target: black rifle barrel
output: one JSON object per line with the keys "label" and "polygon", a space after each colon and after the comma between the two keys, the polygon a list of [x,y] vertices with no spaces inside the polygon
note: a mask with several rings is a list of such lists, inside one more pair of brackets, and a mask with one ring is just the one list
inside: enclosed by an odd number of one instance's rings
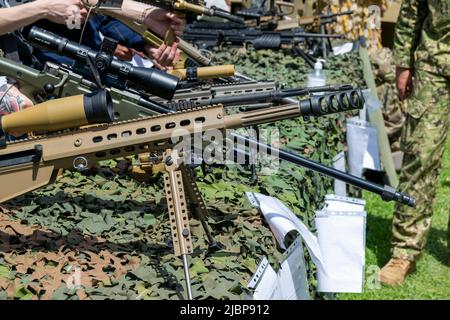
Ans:
{"label": "black rifle barrel", "polygon": [[306,38],[330,38],[339,39],[343,38],[343,35],[339,34],[335,34],[315,33],[297,32],[299,33],[293,32],[293,35],[297,37]]}
{"label": "black rifle barrel", "polygon": [[244,19],[242,17],[236,16],[226,11],[216,7],[217,6],[212,6],[209,8],[207,8],[207,12],[212,13],[209,15],[229,20],[230,21],[237,23],[244,23]]}
{"label": "black rifle barrel", "polygon": [[321,93],[330,92],[335,93],[335,97],[341,102],[339,93],[346,93],[354,88],[348,84],[343,85],[331,85],[319,87],[272,90],[248,94],[228,96],[212,97],[208,99],[203,99],[191,101],[169,102],[167,103],[167,107],[174,110],[182,110],[188,108],[198,107],[217,104],[223,104],[225,107],[251,104],[281,102],[284,98],[304,96],[313,93]]}
{"label": "black rifle barrel", "polygon": [[231,106],[246,103],[269,102],[273,102],[280,101],[284,98],[291,97],[303,96],[311,93],[328,92],[347,90],[351,90],[353,86],[349,85],[338,86],[331,85],[327,86],[317,87],[311,88],[285,89],[248,94],[232,96],[219,97],[211,99],[210,104],[223,104],[227,106]]}
{"label": "black rifle barrel", "polygon": [[332,18],[340,16],[348,15],[352,15],[354,12],[353,10],[349,10],[347,11],[336,13],[332,13],[324,14],[320,15],[320,19]]}
{"label": "black rifle barrel", "polygon": [[239,142],[243,142],[247,146],[257,147],[267,151],[268,154],[277,155],[283,160],[314,171],[326,176],[343,181],[344,182],[364,190],[380,195],[384,201],[389,201],[393,200],[400,203],[405,204],[411,207],[415,207],[416,202],[415,198],[403,193],[397,191],[392,187],[385,185],[381,185],[368,181],[316,162],[298,155],[286,150],[276,148],[268,144],[257,141],[249,137],[240,135],[232,131],[231,136]]}
{"label": "black rifle barrel", "polygon": [[138,106],[139,105],[155,112],[158,113],[164,114],[174,112],[163,105],[155,101],[154,101],[147,99],[140,98],[138,102]]}

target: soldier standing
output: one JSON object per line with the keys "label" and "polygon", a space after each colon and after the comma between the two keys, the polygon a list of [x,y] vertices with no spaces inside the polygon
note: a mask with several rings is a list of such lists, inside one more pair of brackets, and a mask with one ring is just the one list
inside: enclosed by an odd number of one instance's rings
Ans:
{"label": "soldier standing", "polygon": [[[403,166],[400,177],[400,190],[407,190],[418,199],[416,208],[399,205],[395,207],[393,222],[392,258],[380,271],[380,280],[384,285],[402,285],[406,276],[415,271],[415,264],[425,245],[427,235],[430,229],[433,210],[433,205],[438,184],[439,171],[448,133],[450,114],[450,0],[404,0],[396,28],[394,47],[396,69],[396,84],[400,99],[407,99],[406,120],[402,135],[402,148],[404,152]],[[450,242],[450,229],[448,242]]]}

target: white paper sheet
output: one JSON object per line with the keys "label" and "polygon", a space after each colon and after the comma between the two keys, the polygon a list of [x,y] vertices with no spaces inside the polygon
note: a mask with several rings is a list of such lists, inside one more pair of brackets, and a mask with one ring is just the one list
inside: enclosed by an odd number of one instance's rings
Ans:
{"label": "white paper sheet", "polygon": [[285,241],[286,239],[286,235],[291,231],[295,230],[300,233],[315,264],[319,268],[326,273],[326,269],[322,261],[321,251],[317,239],[289,208],[288,208],[278,199],[257,193],[247,192],[246,194],[251,204],[260,209],[264,217],[275,236],[279,245],[282,249],[286,249]]}
{"label": "white paper sheet", "polygon": [[316,225],[318,232],[318,240],[324,261],[327,267],[327,274],[318,270],[318,292],[349,292],[358,293],[362,292],[363,284],[365,257],[364,253],[365,247],[365,212],[333,212],[323,210],[316,215]]}
{"label": "white paper sheet", "polygon": [[258,266],[257,270],[249,283],[248,288],[254,290],[253,296],[248,298],[259,300],[310,300],[305,263],[303,255],[303,248],[301,244],[301,239],[296,239],[285,253],[285,257],[277,273],[264,257]]}
{"label": "white paper sheet", "polygon": [[334,46],[333,49],[333,54],[336,55],[341,55],[352,51],[354,46],[352,42],[347,42],[342,45],[338,46]]}
{"label": "white paper sheet", "polygon": [[281,292],[278,279],[278,275],[269,263],[265,256],[259,264],[257,270],[249,283],[248,288],[254,290],[253,296],[250,298],[257,300],[281,300]]}
{"label": "white paper sheet", "polygon": [[134,66],[141,67],[150,68],[154,66],[153,62],[151,60],[142,58],[141,56],[134,54],[131,62]]}
{"label": "white paper sheet", "polygon": [[365,202],[364,200],[334,195],[326,195],[324,208],[316,213],[316,227],[318,231],[318,237],[311,233],[303,223],[282,202],[275,198],[256,193],[246,192],[247,196],[252,205],[260,209],[275,236],[280,247],[285,249],[286,235],[293,230],[297,231],[301,236],[318,270],[319,291],[328,292],[362,292],[363,274],[365,259],[365,228],[366,214],[364,210]]}
{"label": "white paper sheet", "polygon": [[379,152],[376,128],[367,121],[359,120],[357,117],[353,118],[347,119],[347,134],[346,134],[348,149],[348,156],[349,170],[350,174],[361,177],[363,173],[363,169],[368,169],[380,171],[381,169],[381,164]]}
{"label": "white paper sheet", "polygon": [[[338,153],[333,159],[333,166],[334,168],[343,172],[346,172],[346,164],[345,153],[343,152]],[[346,183],[340,180],[336,179],[334,179],[334,193],[341,196],[347,196]]]}

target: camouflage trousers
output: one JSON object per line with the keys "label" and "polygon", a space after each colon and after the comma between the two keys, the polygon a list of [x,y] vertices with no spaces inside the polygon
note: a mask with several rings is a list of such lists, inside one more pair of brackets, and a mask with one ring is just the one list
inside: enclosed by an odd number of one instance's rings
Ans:
{"label": "camouflage trousers", "polygon": [[[434,74],[420,70],[415,70],[413,87],[414,91],[412,97],[406,102],[406,120],[402,132],[401,145],[404,155],[402,170],[400,176],[400,185],[399,189],[416,197],[417,201],[416,209],[401,205],[396,205],[394,212],[393,221],[392,255],[396,258],[408,259],[413,261],[417,260],[426,243],[427,235],[430,229],[434,201],[439,181],[439,172],[447,138],[450,119],[450,79]],[[450,254],[450,230],[448,236]]]}

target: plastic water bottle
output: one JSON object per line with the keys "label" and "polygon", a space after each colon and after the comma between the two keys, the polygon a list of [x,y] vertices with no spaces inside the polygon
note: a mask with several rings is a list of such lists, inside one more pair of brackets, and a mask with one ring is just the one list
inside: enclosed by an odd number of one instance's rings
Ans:
{"label": "plastic water bottle", "polygon": [[318,61],[314,64],[314,69],[308,74],[307,83],[307,88],[324,86],[326,85],[326,75],[323,69],[323,67],[322,62]]}

